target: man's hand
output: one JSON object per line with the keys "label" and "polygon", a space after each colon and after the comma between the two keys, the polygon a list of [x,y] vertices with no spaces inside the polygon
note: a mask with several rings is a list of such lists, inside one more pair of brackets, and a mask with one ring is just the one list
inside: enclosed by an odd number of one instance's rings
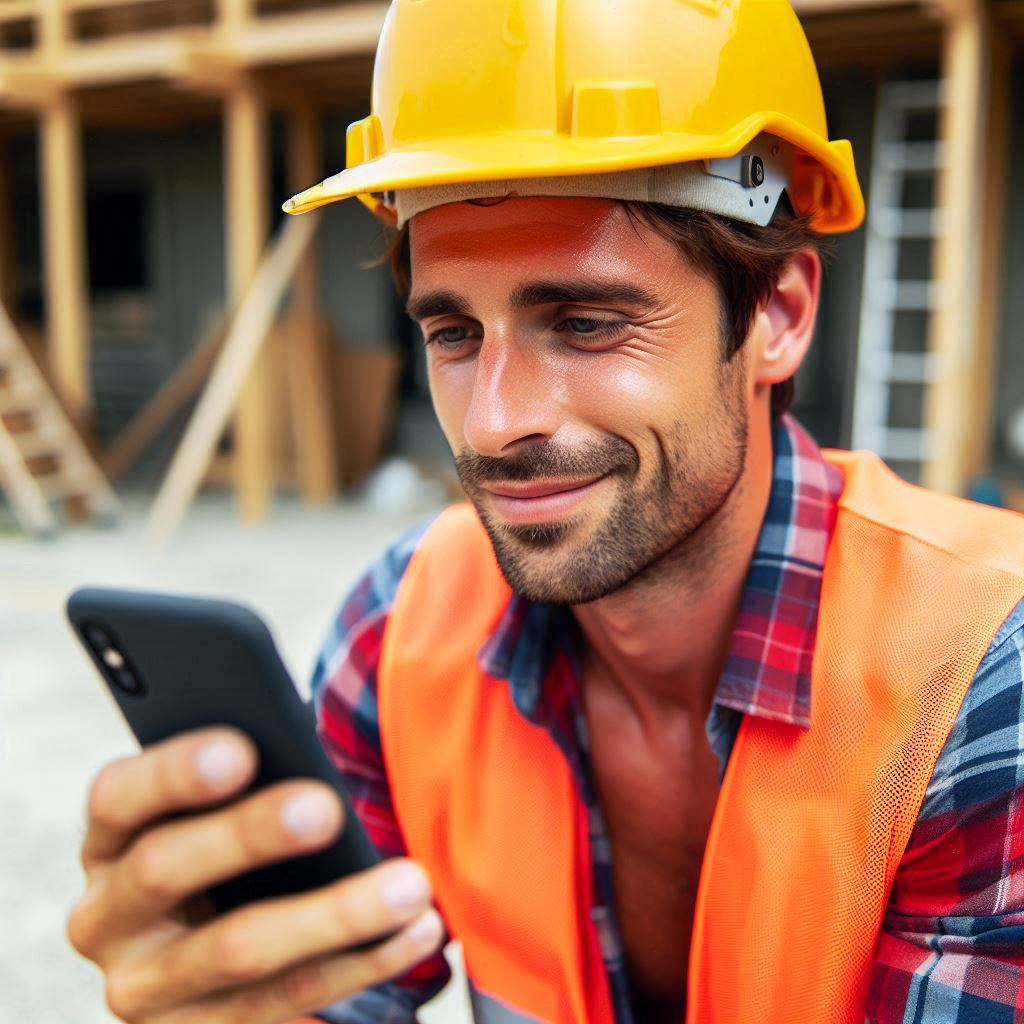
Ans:
{"label": "man's hand", "polygon": [[[106,977],[107,1002],[115,1015],[130,1024],[276,1024],[309,1013],[401,973],[436,950],[444,934],[424,871],[409,860],[391,861],[313,892],[250,904],[197,925],[186,923],[185,906],[192,897],[213,885],[261,865],[327,846],[342,829],[342,805],[330,788],[315,782],[283,783],[232,801],[256,773],[256,750],[239,732],[214,728],[183,735],[105,767],[94,780],[89,799],[88,828],[81,853],[87,884],[85,895],[68,918],[68,936],[76,950],[99,965]],[[397,934],[367,951],[353,948],[398,929]],[[166,822],[166,815],[183,810],[195,813]]]}

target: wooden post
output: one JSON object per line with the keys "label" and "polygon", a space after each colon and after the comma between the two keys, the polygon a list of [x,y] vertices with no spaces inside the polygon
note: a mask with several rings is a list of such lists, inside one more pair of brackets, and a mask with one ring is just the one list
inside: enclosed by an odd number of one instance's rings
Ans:
{"label": "wooden post", "polygon": [[[245,293],[257,268],[267,236],[268,184],[266,113],[263,100],[255,84],[244,77],[225,97],[225,115],[226,213],[229,304],[234,308]],[[268,376],[265,356],[261,353],[252,365],[239,401],[235,423],[234,472],[240,510],[244,520],[253,521],[265,518],[273,485],[272,450],[268,417]]]}
{"label": "wooden post", "polygon": [[[287,339],[288,351],[284,353],[288,373],[289,401],[299,484],[305,499],[315,503],[325,503],[334,496],[336,489],[336,469],[330,383],[332,376],[318,305],[317,255],[314,242],[298,267],[292,294],[292,317]],[[323,177],[322,127],[318,111],[307,104],[290,112],[289,129],[289,174],[291,190],[298,192]]]}
{"label": "wooden post", "polygon": [[[74,96],[62,89],[43,103],[40,122],[40,170],[43,210],[43,238],[48,352],[55,388],[78,428],[86,424],[92,402],[89,368],[90,339],[84,214],[83,171],[80,120]],[[67,34],[66,12],[62,0],[45,0],[40,21],[42,50],[48,59],[56,61],[65,45]]]}
{"label": "wooden post", "polygon": [[253,0],[217,0],[217,8],[219,25],[222,30],[229,33],[244,26],[252,14],[253,6]]}
{"label": "wooden post", "polygon": [[980,274],[977,330],[973,372],[968,377],[968,411],[964,441],[964,470],[967,483],[989,471],[997,405],[995,370],[997,358],[1001,288],[1011,286],[1011,281],[1005,270],[1001,256],[1004,220],[1009,192],[1008,140],[1012,134],[1011,120],[1012,62],[1009,44],[994,33],[991,37],[991,69],[987,137],[984,159],[977,169],[983,183],[978,229],[981,233]]}
{"label": "wooden post", "polygon": [[972,377],[978,367],[980,356],[993,339],[980,336],[979,321],[983,227],[979,215],[986,191],[992,186],[988,166],[987,132],[989,112],[989,80],[992,27],[986,0],[961,0],[947,5],[942,75],[946,83],[947,101],[940,125],[946,164],[939,178],[938,207],[943,210],[945,229],[936,246],[932,273],[942,299],[931,320],[929,346],[939,370],[926,395],[925,426],[932,439],[931,457],[923,468],[922,481],[926,487],[950,493],[962,493],[967,483],[972,446],[977,447],[972,421],[979,411],[974,407]]}

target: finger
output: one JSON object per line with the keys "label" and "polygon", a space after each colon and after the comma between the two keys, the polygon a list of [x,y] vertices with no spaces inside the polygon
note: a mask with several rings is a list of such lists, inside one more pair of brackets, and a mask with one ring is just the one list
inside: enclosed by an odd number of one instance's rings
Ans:
{"label": "finger", "polygon": [[81,854],[83,865],[87,871],[120,855],[139,831],[152,822],[173,812],[198,807],[219,801],[248,784],[256,770],[257,756],[251,742],[238,730],[219,728],[190,732],[147,748],[141,753],[110,764],[99,773],[91,788],[88,803],[88,827]]}
{"label": "finger", "polygon": [[225,807],[160,825],[146,832],[97,883],[100,893],[94,903],[112,914],[106,930],[112,935],[128,933],[176,908],[188,898],[216,884],[260,866],[322,848],[339,834],[344,813],[338,796],[325,784],[310,782],[291,782],[276,785]]}
{"label": "finger", "polygon": [[118,981],[125,1004],[130,1001],[135,1016],[142,1017],[272,977],[293,966],[397,932],[429,908],[432,894],[425,871],[410,860],[395,860],[310,893],[262,902],[237,910],[179,938],[161,951],[159,958],[148,957]]}
{"label": "finger", "polygon": [[437,912],[432,907],[419,915],[396,935],[366,951],[337,954],[305,962],[263,982],[193,1004],[185,1010],[161,1019],[170,1024],[207,1024],[214,1020],[221,1024],[284,1024],[402,974],[436,951],[444,939],[443,925]]}

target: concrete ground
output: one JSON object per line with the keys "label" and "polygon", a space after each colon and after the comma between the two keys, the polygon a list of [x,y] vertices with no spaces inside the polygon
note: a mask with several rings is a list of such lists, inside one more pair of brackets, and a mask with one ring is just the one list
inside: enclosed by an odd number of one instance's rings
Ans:
{"label": "concrete ground", "polygon": [[[323,632],[346,589],[392,535],[432,510],[424,507],[389,515],[343,502],[325,509],[310,509],[294,501],[278,501],[268,523],[253,527],[239,523],[230,497],[212,493],[201,497],[176,541],[161,554],[146,549],[140,536],[144,501],[130,501],[125,523],[107,532],[76,525],[52,542],[31,541],[0,521],[0,841],[0,1024],[110,1024],[114,1018],[105,1010],[100,973],[71,950],[64,937],[64,919],[82,888],[77,856],[83,829],[83,806],[90,779],[103,763],[134,750],[133,740],[102,685],[73,640],[63,616],[63,601],[77,585],[97,583],[241,598],[264,614],[297,681],[305,686]],[[454,984],[422,1018],[432,1024],[465,1024],[469,1018],[463,989]]]}

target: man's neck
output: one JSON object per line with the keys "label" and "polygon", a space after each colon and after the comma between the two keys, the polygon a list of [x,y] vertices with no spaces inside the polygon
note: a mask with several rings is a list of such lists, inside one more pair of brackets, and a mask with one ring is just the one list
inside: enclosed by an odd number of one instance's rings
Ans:
{"label": "man's neck", "polygon": [[591,674],[617,689],[643,718],[676,708],[707,717],[728,652],[732,631],[769,499],[772,469],[771,437],[768,433],[759,438],[751,437],[746,468],[725,503],[709,520],[629,586],[598,601],[572,608],[584,636],[584,662],[596,670]]}

